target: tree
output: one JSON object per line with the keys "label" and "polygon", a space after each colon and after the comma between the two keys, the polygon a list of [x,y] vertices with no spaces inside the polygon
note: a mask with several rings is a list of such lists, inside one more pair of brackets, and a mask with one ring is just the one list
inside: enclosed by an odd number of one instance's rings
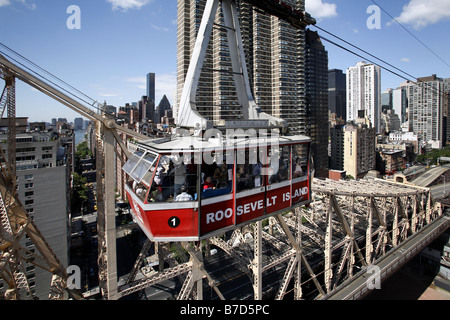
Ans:
{"label": "tree", "polygon": [[73,185],[75,193],[75,195],[79,200],[83,201],[88,200],[87,194],[88,190],[87,182],[87,178],[83,177],[82,176],[75,172],[73,174]]}

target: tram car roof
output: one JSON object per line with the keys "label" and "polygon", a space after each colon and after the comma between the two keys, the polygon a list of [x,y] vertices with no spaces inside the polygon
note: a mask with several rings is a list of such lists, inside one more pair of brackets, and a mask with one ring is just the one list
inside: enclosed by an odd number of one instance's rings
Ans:
{"label": "tram car roof", "polygon": [[246,148],[296,144],[303,143],[308,143],[312,141],[309,137],[302,135],[291,135],[269,136],[251,136],[244,134],[233,134],[232,136],[226,137],[222,136],[218,137],[209,137],[211,138],[188,136],[172,136],[164,138],[151,139],[137,143],[141,148],[158,153],[174,152],[179,151],[186,152],[190,151],[193,152],[213,150],[220,148],[223,150],[228,150]]}

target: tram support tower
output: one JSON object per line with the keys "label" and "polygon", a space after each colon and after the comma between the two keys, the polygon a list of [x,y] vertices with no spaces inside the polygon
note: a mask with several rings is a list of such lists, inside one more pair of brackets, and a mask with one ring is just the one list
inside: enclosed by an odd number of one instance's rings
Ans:
{"label": "tram support tower", "polygon": [[[242,38],[236,0],[207,0],[195,45],[190,62],[181,96],[178,117],[178,127],[192,129],[198,135],[205,130],[212,129],[224,130],[229,129],[270,129],[277,128],[284,134],[287,130],[287,121],[265,113],[256,103],[251,89]],[[233,75],[238,101],[243,115],[243,120],[235,120],[223,121],[219,124],[215,124],[201,115],[198,111],[196,105],[196,98],[197,90],[213,28],[220,28],[226,31],[232,69],[215,69],[207,71]],[[307,13],[299,11],[282,1],[264,0],[254,1],[248,1],[257,8],[287,21],[297,28],[304,28],[308,25],[316,23]],[[216,14],[221,5],[224,21],[222,26],[215,23]]]}
{"label": "tram support tower", "polygon": [[[104,123],[96,121],[97,150],[96,164],[97,172],[98,208],[97,214],[98,236],[99,236],[98,247],[99,253],[98,257],[100,287],[104,298],[108,300],[117,300],[118,286],[117,264],[116,253],[116,232],[115,209],[115,181],[114,172],[115,160],[114,135],[110,129],[106,127]],[[102,116],[107,118],[107,115]]]}

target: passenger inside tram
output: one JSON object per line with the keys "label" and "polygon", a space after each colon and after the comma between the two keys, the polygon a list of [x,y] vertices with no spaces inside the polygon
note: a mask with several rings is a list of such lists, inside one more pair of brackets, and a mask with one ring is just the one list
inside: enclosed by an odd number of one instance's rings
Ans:
{"label": "passenger inside tram", "polygon": [[298,156],[295,162],[293,162],[293,178],[297,178],[303,176],[305,174],[302,168],[301,160]]}
{"label": "passenger inside tram", "polygon": [[[226,194],[228,194],[232,191],[233,181],[233,165],[225,163],[227,158],[226,154],[223,155],[216,154],[215,157],[214,162],[210,164],[204,163],[202,164],[201,169],[202,176],[205,176],[204,181],[202,185],[202,191],[201,195],[202,199],[204,199]],[[223,157],[222,159],[218,157]]]}
{"label": "passenger inside tram", "polygon": [[211,176],[208,176],[205,181],[203,185],[203,189],[204,191],[206,190],[210,190],[215,189],[215,187],[212,180]]}
{"label": "passenger inside tram", "polygon": [[252,187],[251,184],[252,181],[251,176],[248,169],[250,165],[246,164],[239,164],[237,168],[236,176],[237,180],[237,192],[239,192],[243,190],[249,189]]}
{"label": "passenger inside tram", "polygon": [[292,151],[293,152],[292,157],[292,158],[296,160],[292,162],[293,179],[301,177],[306,176],[308,168],[308,152],[309,152],[306,145],[294,145]]}
{"label": "passenger inside tram", "polygon": [[197,172],[196,165],[189,163],[192,159],[188,157],[184,159],[177,156],[168,155],[166,156],[161,156],[152,184],[148,199],[148,202],[171,202],[176,200],[177,196],[182,193],[182,188],[185,187],[187,194],[194,198],[194,196],[197,191]]}
{"label": "passenger inside tram", "polygon": [[269,159],[270,163],[270,171],[271,175],[269,178],[269,182],[270,184],[283,182],[289,180],[290,176],[289,170],[290,156],[290,146],[281,146],[283,147],[272,149],[270,151],[270,155]]}

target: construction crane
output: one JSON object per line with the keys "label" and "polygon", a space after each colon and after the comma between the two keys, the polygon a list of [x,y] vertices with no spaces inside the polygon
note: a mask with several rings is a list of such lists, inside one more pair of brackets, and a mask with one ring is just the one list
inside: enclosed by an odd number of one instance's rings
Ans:
{"label": "construction crane", "polygon": [[[15,165],[15,81],[18,79],[73,110],[96,124],[97,146],[97,158],[99,277],[103,298],[113,300],[118,298],[116,254],[115,196],[115,153],[117,144],[127,157],[131,156],[119,133],[140,140],[147,140],[148,137],[116,124],[114,119],[105,112],[99,114],[49,84],[42,77],[33,74],[20,67],[5,55],[0,55],[0,76],[5,82],[5,88],[0,100],[1,115],[7,110],[8,124],[8,159],[0,149],[1,162],[0,189],[0,276],[8,286],[6,294],[1,293],[1,297],[9,299],[28,299],[32,298],[22,261],[29,261],[51,272],[53,276],[49,299],[63,299],[67,284],[67,275],[64,268],[20,202],[16,192]],[[235,0],[207,0],[207,12],[203,25],[203,31],[211,30],[213,22],[213,14],[221,4],[228,14],[229,39],[235,53],[232,67],[236,69],[236,85],[239,89],[239,101],[243,102],[245,118],[249,125],[260,127],[276,126],[282,130],[287,126],[285,121],[263,113],[254,102],[251,93],[240,36],[240,29]],[[193,57],[191,72],[187,77],[183,94],[185,103],[181,105],[180,127],[194,129],[198,135],[212,126],[197,113],[191,104],[197,86],[202,57],[205,51],[207,39],[198,39],[197,52]],[[246,0],[256,8],[287,21],[295,27],[304,29],[307,25],[315,24],[315,20],[305,13],[282,1],[270,0]],[[28,251],[19,244],[25,234],[34,242],[40,255]],[[68,290],[72,297],[77,298],[75,294]]]}

